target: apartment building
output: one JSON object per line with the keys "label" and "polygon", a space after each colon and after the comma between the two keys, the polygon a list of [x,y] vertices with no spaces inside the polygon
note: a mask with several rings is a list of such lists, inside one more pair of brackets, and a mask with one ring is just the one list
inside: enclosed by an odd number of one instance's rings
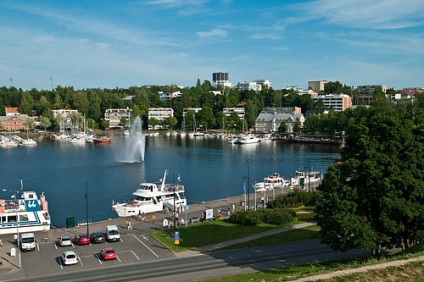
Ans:
{"label": "apartment building", "polygon": [[347,109],[352,107],[352,99],[349,95],[343,94],[330,94],[326,95],[319,95],[311,98],[315,101],[319,101],[323,102],[325,108],[333,109],[335,111],[343,111]]}
{"label": "apartment building", "polygon": [[[148,113],[148,120],[154,119],[160,121],[160,122],[165,120],[166,118],[175,116],[174,115],[174,112],[172,108],[149,108]],[[149,123],[148,128],[149,130],[156,129],[162,129],[166,128],[166,126],[161,124],[159,124],[154,126],[150,124]]]}
{"label": "apartment building", "polygon": [[127,108],[125,109],[107,109],[105,112],[105,119],[109,124],[109,128],[121,128],[125,126],[121,125],[120,126],[121,119],[127,119],[125,120],[130,121],[132,109]]}

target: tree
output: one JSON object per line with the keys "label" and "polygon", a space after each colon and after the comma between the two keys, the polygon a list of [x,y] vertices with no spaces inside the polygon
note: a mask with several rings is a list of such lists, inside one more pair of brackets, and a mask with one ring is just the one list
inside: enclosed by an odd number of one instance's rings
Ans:
{"label": "tree", "polygon": [[150,118],[148,121],[149,127],[151,127],[154,131],[156,127],[156,126],[160,124],[160,121],[155,118]]}
{"label": "tree", "polygon": [[173,117],[166,117],[164,121],[164,125],[168,126],[167,127],[172,129],[176,124],[177,126],[178,121],[177,118]]}
{"label": "tree", "polygon": [[40,116],[39,120],[40,124],[40,127],[44,128],[44,131],[52,125],[52,123],[51,123],[49,118],[44,116]]}
{"label": "tree", "polygon": [[369,108],[361,107],[349,113],[344,147],[341,152],[343,163],[330,167],[319,188],[322,198],[316,206],[317,222],[321,229],[322,241],[335,250],[344,251],[358,247],[363,249],[372,250],[373,254],[378,255],[382,247],[389,246],[401,246],[405,248],[424,238],[424,183],[423,176],[424,148],[423,144],[424,136],[424,124],[414,125],[415,120],[423,120],[417,114],[406,107],[400,108],[387,103],[380,103]]}
{"label": "tree", "polygon": [[278,132],[281,133],[286,133],[288,129],[288,126],[285,121],[282,121],[278,129]]}
{"label": "tree", "polygon": [[20,110],[21,114],[23,114],[32,115],[32,111],[35,103],[34,100],[34,98],[27,92],[23,92],[22,95],[20,106]]}

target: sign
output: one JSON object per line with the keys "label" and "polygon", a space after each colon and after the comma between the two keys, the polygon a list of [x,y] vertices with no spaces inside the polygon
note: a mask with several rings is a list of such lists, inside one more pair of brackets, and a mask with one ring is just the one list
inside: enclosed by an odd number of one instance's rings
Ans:
{"label": "sign", "polygon": [[206,212],[206,220],[210,220],[213,219],[213,209],[207,209]]}
{"label": "sign", "polygon": [[179,245],[179,240],[175,240],[175,245]]}
{"label": "sign", "polygon": [[34,211],[39,211],[41,210],[40,206],[38,202],[38,200],[34,199],[30,200],[25,200],[25,204],[28,212],[29,211],[31,212]]}
{"label": "sign", "polygon": [[187,212],[189,211],[189,206],[187,205],[184,206],[184,211]]}
{"label": "sign", "polygon": [[176,241],[180,239],[180,233],[181,232],[177,231],[174,233],[174,238]]}

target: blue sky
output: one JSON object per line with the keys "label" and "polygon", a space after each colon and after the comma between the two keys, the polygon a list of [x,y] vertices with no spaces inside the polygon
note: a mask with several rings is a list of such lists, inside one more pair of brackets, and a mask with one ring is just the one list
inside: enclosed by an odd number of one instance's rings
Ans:
{"label": "blue sky", "polygon": [[311,80],[339,81],[348,85],[382,84],[399,89],[406,87],[424,87],[424,1],[414,0],[315,0],[311,1],[191,0],[118,0],[70,0],[66,1],[46,0],[1,0],[0,8],[0,86],[13,86],[27,90],[33,88],[50,89],[51,85],[72,86],[76,89],[91,88],[124,88],[148,84],[194,86],[198,79],[212,81],[212,72],[229,72],[231,84],[265,78],[270,80],[274,89],[281,89],[289,85],[307,88],[307,82]]}

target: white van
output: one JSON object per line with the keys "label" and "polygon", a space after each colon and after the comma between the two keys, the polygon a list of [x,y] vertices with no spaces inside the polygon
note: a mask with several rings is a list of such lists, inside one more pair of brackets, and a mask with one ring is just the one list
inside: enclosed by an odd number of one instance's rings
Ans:
{"label": "white van", "polygon": [[109,242],[114,241],[112,242],[120,241],[120,233],[118,227],[115,225],[110,225],[106,226],[106,240]]}
{"label": "white van", "polygon": [[23,233],[22,235],[21,233],[20,247],[22,251],[31,251],[35,250],[36,246],[36,241],[34,233]]}

